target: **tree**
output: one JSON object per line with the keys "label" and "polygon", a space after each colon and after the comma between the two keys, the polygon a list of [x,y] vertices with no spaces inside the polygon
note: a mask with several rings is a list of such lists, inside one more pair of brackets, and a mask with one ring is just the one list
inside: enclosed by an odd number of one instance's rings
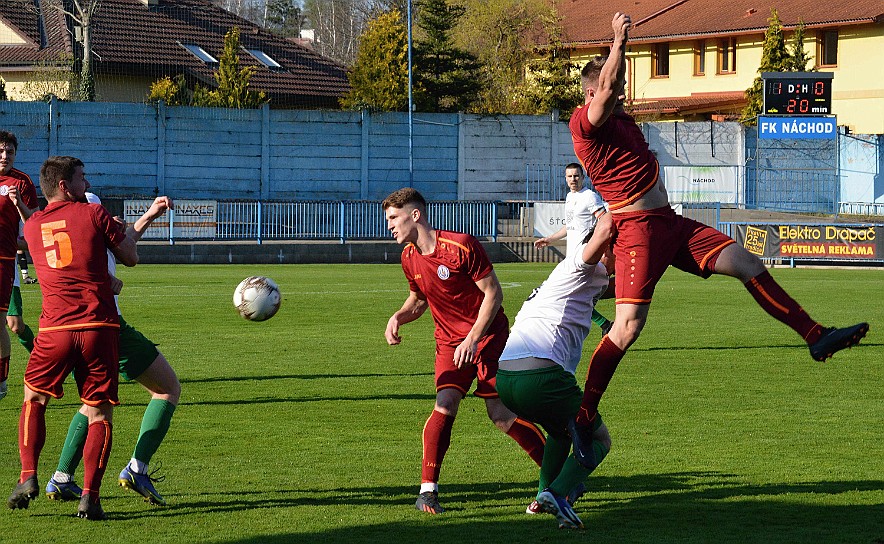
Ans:
{"label": "tree", "polygon": [[369,22],[359,41],[359,51],[351,71],[348,75],[351,90],[341,101],[341,107],[355,110],[366,109],[377,111],[407,111],[408,99],[407,28],[402,19],[402,15],[397,9],[383,14]]}
{"label": "tree", "polygon": [[527,96],[537,112],[549,112],[555,109],[562,112],[563,118],[569,118],[573,110],[579,105],[583,103],[584,96],[580,84],[579,67],[571,61],[569,52],[563,45],[557,31],[551,35],[548,44],[539,48],[540,56],[528,63],[528,69],[529,75]]}
{"label": "tree", "polygon": [[532,93],[534,89],[526,72],[526,67],[536,55],[536,44],[550,43],[553,38],[561,35],[560,19],[551,3],[546,0],[461,0],[467,11],[454,31],[455,44],[474,54],[479,61],[482,86],[478,100],[470,110],[481,113],[531,114],[549,111],[546,106],[540,106]]}
{"label": "tree", "polygon": [[[78,98],[83,101],[95,101],[95,82],[92,64],[92,31],[93,17],[100,7],[100,0],[44,0],[40,2],[33,2],[23,1],[22,5],[41,19],[47,11],[56,10],[73,21],[72,32],[76,42],[73,51],[77,56],[73,58],[74,62],[68,69],[74,71],[79,67],[79,82],[71,81],[71,78],[57,78],[48,84],[56,83],[56,88],[45,94],[69,98]],[[71,84],[71,90],[58,89],[57,84]],[[66,57],[71,52],[60,54],[60,57]],[[77,93],[73,92],[76,86]],[[66,61],[57,65],[63,65]]]}
{"label": "tree", "polygon": [[61,11],[72,19],[81,30],[81,35],[78,39],[81,43],[82,49],[80,59],[79,100],[84,101],[95,102],[95,81],[92,63],[92,23],[93,17],[100,7],[100,0],[71,0],[67,3],[63,0],[49,0],[48,5]]}
{"label": "tree", "polygon": [[189,94],[185,80],[184,75],[180,74],[173,79],[167,76],[156,81],[151,84],[149,94],[147,99],[149,103],[156,103],[162,100],[166,105],[173,106],[182,106],[191,104],[192,100]]}
{"label": "tree", "polygon": [[354,62],[357,51],[358,38],[363,32],[370,15],[366,10],[366,2],[362,0],[304,0],[304,13],[314,31],[314,49],[319,53],[348,66]]}
{"label": "tree", "polygon": [[198,89],[194,91],[193,103],[197,106],[206,106],[242,109],[261,107],[267,100],[263,92],[255,92],[248,89],[250,79],[254,72],[254,67],[248,67],[240,68],[238,53],[240,49],[239,28],[234,26],[225,34],[223,51],[220,59],[218,68],[214,74],[217,85],[216,89],[203,93]]}
{"label": "tree", "polygon": [[418,4],[418,13],[417,24],[425,33],[424,39],[413,44],[413,90],[415,106],[421,111],[438,112],[448,112],[465,111],[477,101],[481,86],[479,63],[474,55],[458,47],[453,43],[452,30],[465,12],[465,8],[449,3],[445,0],[421,0]]}
{"label": "tree", "polygon": [[286,37],[299,37],[304,20],[299,4],[296,0],[266,0],[265,8],[264,27],[273,32]]}
{"label": "tree", "polygon": [[782,25],[776,9],[771,8],[771,16],[768,20],[769,25],[765,35],[760,66],[758,70],[759,74],[755,79],[752,86],[745,91],[748,102],[742,113],[740,121],[747,126],[754,126],[757,122],[757,117],[761,114],[763,105],[763,81],[760,74],[764,72],[777,72],[786,71],[789,55],[786,49]]}
{"label": "tree", "polygon": [[804,47],[805,23],[800,19],[794,35],[794,43],[790,49],[788,58],[786,61],[786,71],[807,71],[807,64],[811,61],[812,57],[807,54]]}

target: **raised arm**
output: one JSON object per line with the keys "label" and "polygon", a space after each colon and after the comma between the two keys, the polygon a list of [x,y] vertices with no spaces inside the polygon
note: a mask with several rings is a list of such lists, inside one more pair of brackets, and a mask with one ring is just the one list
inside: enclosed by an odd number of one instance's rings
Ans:
{"label": "raised arm", "polygon": [[617,12],[612,21],[612,26],[614,33],[614,38],[609,56],[601,69],[593,97],[587,109],[588,120],[592,125],[597,127],[602,125],[614,111],[624,93],[626,69],[626,59],[625,55],[629,29],[631,25],[631,19],[629,15]]}
{"label": "raised arm", "polygon": [[167,196],[161,196],[156,198],[148,210],[132,225],[127,228],[127,236],[131,238],[136,242],[140,240],[146,230],[153,221],[164,214],[169,209],[173,209],[173,204],[172,199]]}

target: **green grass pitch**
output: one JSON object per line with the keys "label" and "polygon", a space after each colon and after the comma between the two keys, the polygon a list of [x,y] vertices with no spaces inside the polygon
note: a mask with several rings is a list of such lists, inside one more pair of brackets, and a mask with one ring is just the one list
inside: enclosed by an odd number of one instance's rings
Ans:
{"label": "green grass pitch", "polygon": [[[390,348],[382,337],[387,320],[407,295],[407,284],[398,265],[144,266],[119,272],[125,284],[121,305],[128,321],[158,343],[180,376],[184,393],[167,439],[153,461],[167,478],[157,486],[171,506],[153,508],[116,484],[116,476],[131,455],[147,396],[136,383],[120,385],[122,403],[114,415],[114,446],[101,494],[110,522],[95,523],[73,518],[76,504],[51,502],[42,495],[25,511],[1,510],[0,542],[147,542],[270,543],[513,542],[849,543],[882,544],[884,531],[884,270],[777,269],[771,272],[817,320],[841,326],[867,320],[872,328],[862,346],[838,354],[826,364],[814,362],[796,334],[764,314],[738,282],[728,278],[701,280],[671,269],[659,284],[648,326],[615,375],[600,408],[613,436],[613,450],[589,481],[590,491],[575,508],[588,528],[578,532],[559,531],[552,516],[523,514],[535,491],[537,470],[524,453],[488,421],[482,401],[470,395],[462,405],[442,472],[440,497],[448,512],[434,518],[412,508],[419,481],[422,427],[433,405],[431,316],[402,327],[403,344]],[[16,438],[26,351],[14,342],[9,396],[0,403],[0,483],[11,493],[19,468]],[[232,290],[243,277],[268,274],[280,284],[284,302],[278,315],[265,323],[245,322],[232,309]],[[48,435],[39,470],[41,487],[51,475],[71,416],[78,405],[75,387],[69,380],[66,398],[51,402],[47,415]],[[525,297],[551,271],[551,264],[497,265],[511,322]],[[37,324],[39,286],[23,286],[27,322]],[[578,380],[585,376],[585,361],[600,337],[594,327],[587,342]],[[605,300],[599,310],[612,317],[613,301]]]}

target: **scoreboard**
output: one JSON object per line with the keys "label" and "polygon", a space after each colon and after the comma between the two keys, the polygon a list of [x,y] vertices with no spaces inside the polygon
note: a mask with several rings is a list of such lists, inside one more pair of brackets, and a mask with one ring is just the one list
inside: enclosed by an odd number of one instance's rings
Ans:
{"label": "scoreboard", "polygon": [[763,115],[811,116],[832,115],[831,102],[833,74],[820,72],[763,72],[762,77],[764,84],[763,103]]}

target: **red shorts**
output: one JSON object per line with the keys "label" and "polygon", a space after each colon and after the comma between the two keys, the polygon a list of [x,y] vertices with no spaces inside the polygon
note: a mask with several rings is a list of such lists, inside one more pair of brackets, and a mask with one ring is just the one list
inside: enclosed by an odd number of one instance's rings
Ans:
{"label": "red shorts", "polygon": [[0,312],[6,312],[8,309],[13,288],[14,279],[16,272],[17,263],[15,257],[0,257]]}
{"label": "red shorts", "polygon": [[63,381],[73,370],[82,403],[92,406],[97,406],[104,403],[118,404],[118,376],[119,372],[118,355],[119,329],[115,327],[106,328],[41,331],[37,336],[34,347],[27,364],[24,381],[27,386],[34,391],[48,395],[54,398],[63,398]]}
{"label": "red shorts", "polygon": [[497,398],[496,379],[499,358],[504,348],[509,334],[508,325],[494,332],[488,332],[479,342],[474,364],[459,368],[454,365],[453,358],[457,345],[439,344],[437,341],[435,361],[435,383],[437,392],[446,388],[454,388],[458,390],[465,396],[469,390],[474,380],[478,379],[475,395],[482,398]]}
{"label": "red shorts", "polygon": [[714,228],[691,219],[679,216],[669,206],[655,209],[611,214],[616,230],[613,251],[616,259],[615,268],[616,283],[615,287],[616,303],[639,304],[650,304],[656,284],[669,265],[707,279],[714,271],[715,261],[723,248],[735,242],[729,237]]}

